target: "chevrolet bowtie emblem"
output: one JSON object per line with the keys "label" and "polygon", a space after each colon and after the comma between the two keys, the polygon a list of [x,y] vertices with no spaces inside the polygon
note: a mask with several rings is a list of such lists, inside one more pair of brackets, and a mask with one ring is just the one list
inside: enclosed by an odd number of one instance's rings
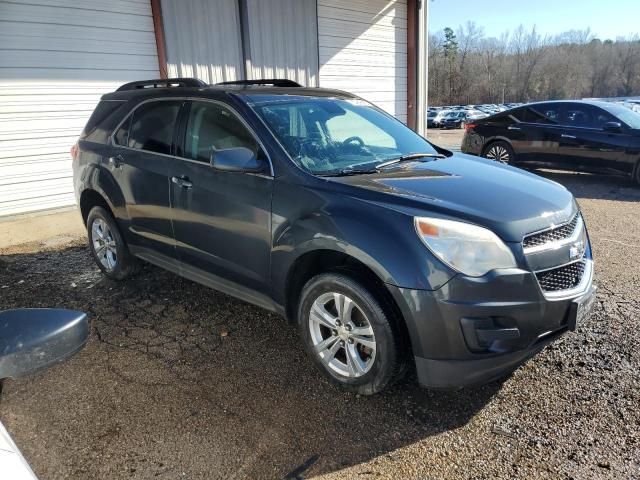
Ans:
{"label": "chevrolet bowtie emblem", "polygon": [[570,260],[574,260],[580,258],[584,253],[584,249],[585,251],[584,245],[582,241],[580,241],[575,243],[570,247],[569,252],[569,256]]}

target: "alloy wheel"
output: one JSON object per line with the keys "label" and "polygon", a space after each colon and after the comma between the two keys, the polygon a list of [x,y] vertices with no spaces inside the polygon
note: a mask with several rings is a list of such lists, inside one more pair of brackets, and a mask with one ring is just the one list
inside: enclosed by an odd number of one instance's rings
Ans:
{"label": "alloy wheel", "polygon": [[96,218],[91,225],[91,240],[96,256],[104,268],[111,272],[116,267],[117,263],[117,246],[111,230],[106,222],[100,218]]}
{"label": "alloy wheel", "polygon": [[363,376],[372,368],[376,354],[376,341],[372,326],[361,308],[350,298],[343,294],[335,292],[328,292],[319,296],[312,305],[308,322],[314,350],[321,360],[328,368],[345,377],[356,378]]}
{"label": "alloy wheel", "polygon": [[486,153],[486,158],[489,159],[500,162],[501,163],[508,164],[510,159],[510,155],[508,151],[504,146],[500,145],[492,145]]}

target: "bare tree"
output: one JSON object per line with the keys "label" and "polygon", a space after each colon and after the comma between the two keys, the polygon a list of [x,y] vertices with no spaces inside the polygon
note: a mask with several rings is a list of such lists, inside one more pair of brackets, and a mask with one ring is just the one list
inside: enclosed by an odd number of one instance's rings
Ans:
{"label": "bare tree", "polygon": [[456,30],[448,29],[442,32],[433,32],[430,36],[429,69],[429,102],[433,105],[461,103],[493,103],[509,101],[523,101],[568,98],[623,96],[640,95],[640,37],[619,38],[614,41],[606,39],[602,41],[596,38],[589,29],[568,31],[552,37],[542,37],[535,28],[528,30],[521,25],[512,32],[506,32],[498,38],[486,38],[481,27],[470,21]]}

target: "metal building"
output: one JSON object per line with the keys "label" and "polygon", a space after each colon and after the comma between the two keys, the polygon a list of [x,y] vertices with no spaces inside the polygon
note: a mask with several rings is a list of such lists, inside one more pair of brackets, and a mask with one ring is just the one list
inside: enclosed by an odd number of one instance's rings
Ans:
{"label": "metal building", "polygon": [[289,78],[305,85],[344,89],[362,96],[411,125],[415,122],[415,22],[420,0],[30,0],[0,0],[0,216],[73,205],[70,150],[101,95],[128,81],[166,76],[193,76],[211,83],[227,80],[262,78]]}

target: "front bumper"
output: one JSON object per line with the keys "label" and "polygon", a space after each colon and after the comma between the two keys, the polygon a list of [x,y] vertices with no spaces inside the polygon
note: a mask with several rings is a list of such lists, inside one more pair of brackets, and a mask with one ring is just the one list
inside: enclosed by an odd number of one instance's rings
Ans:
{"label": "front bumper", "polygon": [[581,289],[572,291],[570,296],[553,299],[545,298],[534,273],[519,269],[493,271],[479,279],[458,275],[440,289],[433,291],[407,289],[393,286],[388,286],[404,316],[413,349],[419,382],[428,388],[456,388],[488,382],[507,374],[569,330],[573,301],[591,291],[593,278],[591,270],[587,281],[581,284]]}

